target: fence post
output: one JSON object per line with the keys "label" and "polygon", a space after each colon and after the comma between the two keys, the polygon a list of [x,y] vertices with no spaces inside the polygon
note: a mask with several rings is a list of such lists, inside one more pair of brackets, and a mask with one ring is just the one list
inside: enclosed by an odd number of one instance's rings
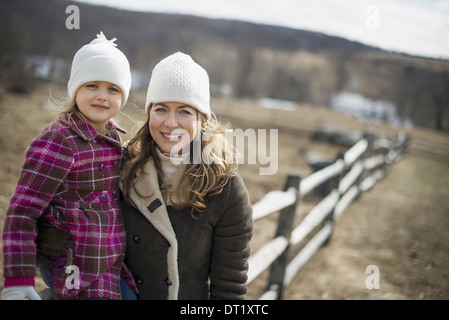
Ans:
{"label": "fence post", "polygon": [[[327,245],[330,241],[332,237],[333,233],[334,225],[334,217],[335,205],[325,220],[324,221],[323,225],[328,224],[330,224],[331,228],[331,231],[329,235],[322,245],[323,247]],[[341,199],[342,195],[339,190],[339,188],[340,182],[342,178],[346,173],[346,166],[345,166],[340,174],[333,178],[332,177],[333,184],[332,182],[333,188],[329,191],[332,192],[335,188],[338,192],[338,199],[337,204],[340,199]],[[339,153],[336,157],[334,163],[338,161],[339,160],[343,160],[344,158],[344,153]]]}
{"label": "fence post", "polygon": [[[284,192],[293,187],[296,191],[296,201],[291,205],[281,210],[279,216],[277,229],[275,237],[281,236],[285,237],[289,242],[294,225],[296,211],[299,204],[299,188],[301,179],[299,175],[294,175],[288,174],[284,188]],[[288,256],[290,245],[288,245],[284,252],[274,261],[271,267],[268,282],[268,290],[273,289],[277,290],[277,299],[281,301],[284,288],[284,281],[285,273],[288,262]]]}
{"label": "fence post", "polygon": [[[368,142],[368,146],[366,151],[363,156],[365,160],[366,159],[372,157],[376,152],[374,149],[374,145],[377,138],[377,136],[371,133],[364,132],[363,136],[363,140],[364,139]],[[360,177],[360,181],[367,177],[371,175],[374,170],[378,169],[376,168],[369,170],[364,169]],[[357,195],[356,200],[357,200],[361,197],[361,192]]]}

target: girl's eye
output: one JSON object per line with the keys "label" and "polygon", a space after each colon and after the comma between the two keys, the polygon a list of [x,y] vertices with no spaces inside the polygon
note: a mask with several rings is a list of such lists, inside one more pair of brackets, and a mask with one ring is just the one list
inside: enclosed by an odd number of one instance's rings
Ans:
{"label": "girl's eye", "polygon": [[87,86],[85,87],[92,88],[97,88],[97,85],[93,83],[89,83],[85,85]]}
{"label": "girl's eye", "polygon": [[109,91],[111,91],[115,93],[119,93],[120,92],[118,88],[115,87],[111,87],[110,86]]}

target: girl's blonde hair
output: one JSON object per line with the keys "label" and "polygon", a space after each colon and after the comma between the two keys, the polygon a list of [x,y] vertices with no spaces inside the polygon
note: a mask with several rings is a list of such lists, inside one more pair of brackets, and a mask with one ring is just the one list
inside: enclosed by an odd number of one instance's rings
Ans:
{"label": "girl's blonde hair", "polygon": [[[228,180],[237,173],[237,158],[236,151],[225,136],[226,130],[230,129],[229,124],[223,125],[213,113],[209,120],[199,111],[200,131],[190,145],[190,158],[183,176],[177,189],[181,193],[177,199],[184,199],[183,203],[172,205],[176,209],[187,209],[193,218],[199,219],[206,210],[208,197],[221,193]],[[149,125],[151,104],[147,112],[146,120],[137,132],[134,138],[129,141],[125,151],[126,161],[121,172],[122,191],[126,201],[133,205],[129,192],[132,188],[137,192],[134,185],[137,173],[143,169],[147,161],[152,156],[158,176],[159,187],[163,186],[164,176],[162,165],[156,150],[157,146],[150,133]],[[201,161],[194,160],[193,143],[200,143],[201,149]]]}

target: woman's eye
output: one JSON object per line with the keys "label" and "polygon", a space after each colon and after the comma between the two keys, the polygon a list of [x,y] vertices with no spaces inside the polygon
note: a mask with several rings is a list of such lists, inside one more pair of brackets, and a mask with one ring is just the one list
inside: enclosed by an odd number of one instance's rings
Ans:
{"label": "woman's eye", "polygon": [[189,111],[185,109],[184,109],[179,112],[182,114],[186,115],[190,115],[193,114]]}

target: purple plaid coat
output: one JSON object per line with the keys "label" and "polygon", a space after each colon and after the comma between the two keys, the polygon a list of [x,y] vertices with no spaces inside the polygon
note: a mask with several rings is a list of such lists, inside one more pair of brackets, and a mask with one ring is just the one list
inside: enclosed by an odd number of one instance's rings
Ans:
{"label": "purple plaid coat", "polygon": [[[26,152],[25,161],[17,187],[12,197],[6,217],[3,233],[3,246],[5,286],[34,283],[36,260],[35,236],[37,232],[36,221],[40,216],[58,228],[69,231],[75,247],[67,251],[67,259],[53,270],[53,287],[60,298],[77,298],[97,297],[113,299],[120,299],[120,275],[124,276],[134,290],[135,286],[130,273],[123,263],[126,239],[125,229],[119,203],[119,174],[122,149],[118,130],[125,132],[111,121],[113,137],[101,136],[85,121],[74,115],[69,125],[61,123],[53,123],[32,141]],[[70,265],[78,266],[80,285],[78,290],[72,274],[66,269]]]}

